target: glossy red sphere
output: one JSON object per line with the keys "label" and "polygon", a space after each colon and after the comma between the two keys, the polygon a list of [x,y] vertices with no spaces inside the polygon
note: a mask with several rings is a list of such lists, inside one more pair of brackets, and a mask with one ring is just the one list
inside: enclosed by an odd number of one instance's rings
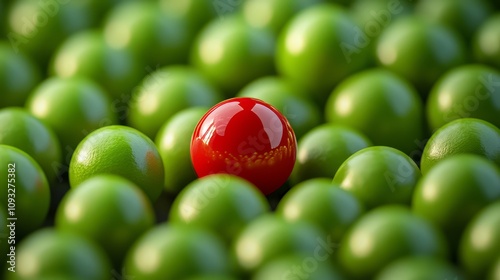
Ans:
{"label": "glossy red sphere", "polygon": [[217,173],[225,173],[237,175],[253,183],[266,195],[271,193],[283,185],[288,178],[293,168],[296,156],[296,139],[293,130],[285,117],[272,106],[260,100],[252,98],[233,98],[222,102],[211,108],[200,120],[194,131],[191,143],[191,157],[194,168],[199,177]]}

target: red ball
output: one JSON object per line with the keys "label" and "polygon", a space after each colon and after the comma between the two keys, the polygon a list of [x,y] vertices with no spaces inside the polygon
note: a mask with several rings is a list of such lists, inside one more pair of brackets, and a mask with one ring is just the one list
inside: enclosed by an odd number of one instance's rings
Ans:
{"label": "red ball", "polygon": [[200,120],[193,133],[191,144],[191,159],[197,175],[201,177],[216,173],[226,173],[239,176],[253,183],[266,195],[272,193],[286,182],[294,166],[296,155],[296,139],[292,128],[286,118],[276,109],[270,105],[258,99],[245,98],[232,98],[219,103],[210,109]]}

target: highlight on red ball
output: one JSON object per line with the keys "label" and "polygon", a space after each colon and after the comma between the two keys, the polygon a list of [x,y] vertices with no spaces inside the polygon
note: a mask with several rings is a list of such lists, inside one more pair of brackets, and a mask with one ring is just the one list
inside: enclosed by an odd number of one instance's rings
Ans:
{"label": "highlight on red ball", "polygon": [[217,173],[226,173],[239,176],[253,183],[266,195],[272,193],[285,183],[292,171],[295,162],[297,142],[293,129],[285,117],[275,108],[259,99],[243,97],[229,99],[216,104],[201,118],[194,131],[191,142],[191,159],[197,175],[201,177]]}

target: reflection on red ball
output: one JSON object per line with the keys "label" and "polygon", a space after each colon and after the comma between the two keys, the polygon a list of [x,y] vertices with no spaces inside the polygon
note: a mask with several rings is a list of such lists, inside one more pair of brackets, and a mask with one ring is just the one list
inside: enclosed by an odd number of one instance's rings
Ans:
{"label": "reflection on red ball", "polygon": [[294,166],[296,155],[296,140],[294,132],[285,117],[272,106],[260,100],[252,98],[232,98],[215,105],[202,117],[194,131],[191,143],[191,159],[195,170],[199,177],[217,173],[227,173],[237,175],[253,183],[266,195],[271,193],[283,185],[289,176]]}

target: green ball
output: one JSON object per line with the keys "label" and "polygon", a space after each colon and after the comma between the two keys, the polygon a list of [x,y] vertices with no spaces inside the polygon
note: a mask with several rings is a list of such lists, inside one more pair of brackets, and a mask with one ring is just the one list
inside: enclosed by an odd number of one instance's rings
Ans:
{"label": "green ball", "polygon": [[340,242],[343,236],[354,222],[364,214],[364,208],[357,198],[348,192],[341,189],[338,185],[332,184],[330,179],[322,178],[317,178],[308,180],[294,186],[280,201],[277,207],[276,212],[286,220],[291,222],[298,221],[305,221],[313,224],[330,234],[331,238],[336,242]]}
{"label": "green ball", "polygon": [[2,93],[2,97],[0,100],[0,108],[12,106],[23,106],[28,95],[39,82],[41,74],[36,64],[26,55],[20,52],[16,52],[5,42],[0,42],[0,92]]}
{"label": "green ball", "polygon": [[295,86],[291,81],[278,77],[271,76],[257,79],[246,86],[238,93],[237,97],[250,97],[262,100],[278,109],[287,119],[292,127],[298,140],[310,130],[321,123],[322,119],[320,110],[312,101],[306,93]]}
{"label": "green ball", "polygon": [[160,65],[161,66],[174,63],[183,63],[187,62],[188,52],[189,47],[188,44],[192,36],[189,32],[185,18],[175,13],[161,10],[158,3],[154,2],[136,1],[126,1],[112,9],[106,19],[103,29],[106,41],[112,47],[129,51],[135,55],[146,65],[153,67]]}
{"label": "green ball", "polygon": [[195,227],[189,227],[176,225],[162,224],[155,227],[144,234],[139,239],[127,253],[126,260],[123,271],[125,275],[130,275],[139,279],[186,279],[195,275],[224,274],[231,272],[228,263],[229,256],[226,249],[222,241],[210,233]]}
{"label": "green ball", "polygon": [[427,115],[427,119],[432,130],[436,130],[445,124],[459,118],[477,118],[487,121],[500,128],[500,95],[495,93],[496,89],[495,86],[497,81],[500,81],[500,72],[494,68],[478,64],[471,65],[461,66],[449,71],[439,79],[432,89],[426,103]]}
{"label": "green ball", "polygon": [[296,253],[296,254],[285,255],[273,259],[266,264],[252,275],[251,280],[289,279],[303,279],[326,280],[338,280],[345,279],[338,269],[332,263],[332,261],[328,261],[329,255]]}
{"label": "green ball", "polygon": [[189,66],[182,66],[170,66],[158,69],[145,78],[136,88],[129,103],[128,120],[128,124],[144,133],[152,139],[154,139],[160,127],[176,113],[186,108],[199,106],[204,107],[211,107],[223,99],[222,93],[204,76],[197,70]]}
{"label": "green ball", "polygon": [[0,109],[0,140],[0,144],[9,145],[17,148],[25,152],[33,158],[40,166],[44,172],[48,182],[52,182],[56,177],[61,166],[62,156],[61,147],[56,135],[50,127],[38,119],[22,108],[12,107]]}
{"label": "green ball", "polygon": [[453,155],[469,153],[482,156],[490,160],[500,166],[500,129],[488,122],[479,119],[469,118],[463,118],[452,121],[438,129],[430,138],[424,148],[420,165],[422,174],[426,174],[439,162],[444,159]]}
{"label": "green ball", "polygon": [[268,215],[264,215],[254,220],[248,225],[244,229],[233,244],[235,257],[240,267],[247,273],[253,273],[263,266],[267,263],[279,257],[297,253],[302,253],[309,254],[318,250],[322,256],[327,255],[332,255],[339,245],[330,238],[318,228],[307,222],[289,222],[282,218],[273,214]]}
{"label": "green ball", "polygon": [[0,145],[0,165],[6,170],[1,172],[0,178],[6,185],[0,195],[0,204],[3,206],[10,218],[16,218],[16,232],[18,239],[32,232],[40,227],[46,219],[48,212],[51,198],[49,184],[43,171],[38,163],[30,156],[19,149],[6,145]]}
{"label": "green ball", "polygon": [[500,13],[497,13],[489,17],[479,28],[475,34],[472,42],[474,58],[478,61],[495,67],[500,68]]}
{"label": "green ball", "polygon": [[381,271],[374,279],[377,280],[420,280],[424,279],[429,280],[441,280],[445,279],[456,280],[464,280],[466,279],[459,268],[456,267],[445,260],[439,258],[424,256],[413,256],[411,257],[402,258],[392,262]]}
{"label": "green ball", "polygon": [[487,206],[477,213],[467,227],[461,238],[460,249],[460,262],[472,278],[476,279],[485,279],[487,272],[494,268],[494,262],[500,255],[500,201],[497,201]]}
{"label": "green ball", "polygon": [[143,68],[138,60],[128,51],[121,49],[112,48],[106,43],[101,31],[87,30],[74,34],[62,43],[52,57],[50,68],[51,73],[57,76],[64,78],[79,76],[83,76],[91,79],[100,84],[113,99],[112,105],[115,112],[123,114],[130,97],[132,89],[151,68]]}
{"label": "green ball", "polygon": [[58,137],[67,159],[71,157],[72,153],[81,140],[88,134],[97,129],[106,125],[117,124],[117,117],[112,109],[108,94],[98,85],[92,81],[86,78],[78,77],[66,78],[52,77],[39,84],[37,88],[31,93],[26,103],[26,108],[36,117],[51,127]]}
{"label": "green ball", "polygon": [[368,209],[378,207],[387,204],[398,204],[409,205],[411,201],[414,188],[421,176],[420,170],[412,159],[402,152],[393,148],[381,146],[375,146],[363,149],[355,153],[346,160],[339,168],[333,179],[333,183],[340,185],[340,187],[358,198],[361,203]]}
{"label": "green ball", "polygon": [[317,101],[321,104],[337,83],[354,72],[359,70],[366,66],[368,61],[367,53],[362,51],[357,36],[352,35],[359,30],[354,21],[345,9],[340,6],[332,4],[320,4],[304,10],[293,17],[279,36],[276,57],[276,64],[280,74],[292,80],[312,93]]}
{"label": "green ball", "polygon": [[121,177],[114,175],[104,174],[95,176],[83,182],[75,189],[69,191],[58,206],[55,220],[56,228],[63,231],[67,231],[82,235],[94,241],[102,247],[116,266],[120,266],[124,256],[127,251],[137,238],[154,225],[155,217],[151,203],[143,191],[133,183]]}
{"label": "green ball", "polygon": [[9,31],[7,36],[14,50],[24,52],[30,55],[40,64],[45,67],[51,55],[54,51],[66,38],[75,33],[86,29],[95,24],[92,12],[82,1],[54,0],[39,1],[29,0],[12,1],[8,14],[8,21]]}
{"label": "green ball", "polygon": [[333,124],[349,126],[364,134],[376,145],[390,146],[409,154],[417,149],[415,141],[423,138],[423,124],[424,116],[422,103],[415,88],[405,80],[392,72],[378,68],[364,71],[354,75],[341,82],[331,94],[326,104],[325,110],[326,120]]}
{"label": "green ball", "polygon": [[416,17],[405,17],[397,20],[382,32],[377,43],[377,58],[379,65],[383,66],[407,79],[417,87],[423,97],[427,96],[427,92],[437,79],[446,71],[465,62],[465,45],[461,37],[451,29],[439,24],[429,22],[424,19]]}
{"label": "green ball", "polygon": [[36,232],[21,241],[16,250],[16,273],[6,272],[7,280],[55,279],[63,279],[82,280],[86,279],[105,280],[109,279],[112,268],[106,255],[101,248],[91,241],[77,234],[58,231],[52,228],[46,228]]}
{"label": "green ball", "polygon": [[448,238],[452,245],[457,245],[460,237],[464,229],[471,219],[484,207],[496,200],[500,199],[500,170],[496,165],[484,158],[475,155],[465,154],[451,157],[440,162],[436,165],[426,174],[422,178],[418,183],[415,189],[412,201],[412,209],[414,213],[424,218],[438,226]]}
{"label": "green ball", "polygon": [[440,232],[426,220],[417,216],[412,214],[407,207],[390,205],[377,208],[369,212],[360,218],[353,226],[349,232],[344,238],[339,250],[339,260],[341,265],[351,277],[350,279],[371,279],[385,267],[394,261],[407,256],[428,256],[433,257],[446,258],[448,253],[446,241]]}
{"label": "green ball", "polygon": [[245,20],[248,24],[257,28],[264,28],[270,30],[275,34],[279,34],[288,22],[296,13],[315,5],[324,2],[324,0],[311,0],[307,1],[295,0],[254,0],[250,1],[243,1],[241,11]]}
{"label": "green ball", "polygon": [[163,162],[165,174],[165,182],[164,187],[167,192],[173,194],[177,194],[198,177],[192,165],[190,154],[190,148],[191,138],[195,128],[199,121],[209,108],[201,107],[195,107],[182,110],[172,116],[160,129],[156,137],[155,143]]}
{"label": "green ball", "polygon": [[324,124],[314,128],[303,136],[298,143],[297,157],[294,168],[290,177],[290,181],[295,184],[308,179],[322,177],[333,178],[338,169],[346,159],[356,152],[362,149],[372,145],[371,141],[366,137],[357,131],[349,127],[329,124]]}
{"label": "green ball", "polygon": [[270,211],[268,202],[263,194],[253,185],[245,180],[233,175],[223,174],[213,174],[194,181],[185,188],[175,199],[171,208],[169,216],[169,221],[173,223],[201,227],[218,234],[230,244],[246,226],[258,217]]}
{"label": "green ball", "polygon": [[195,66],[225,92],[228,97],[232,97],[242,88],[247,84],[255,79],[264,76],[274,74],[274,67],[273,62],[275,46],[275,41],[273,36],[269,31],[252,27],[247,24],[240,18],[236,16],[231,16],[220,20],[213,20],[199,33],[192,47],[191,56],[191,63]]}

